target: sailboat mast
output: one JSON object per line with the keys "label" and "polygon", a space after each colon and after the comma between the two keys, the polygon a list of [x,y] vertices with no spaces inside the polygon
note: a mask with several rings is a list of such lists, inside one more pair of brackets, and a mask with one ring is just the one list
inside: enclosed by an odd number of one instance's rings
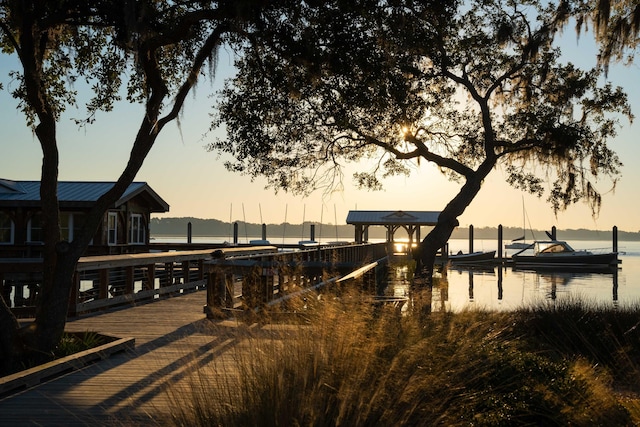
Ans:
{"label": "sailboat mast", "polygon": [[522,203],[523,221],[523,242],[526,243],[526,218],[525,209],[524,198],[522,195]]}

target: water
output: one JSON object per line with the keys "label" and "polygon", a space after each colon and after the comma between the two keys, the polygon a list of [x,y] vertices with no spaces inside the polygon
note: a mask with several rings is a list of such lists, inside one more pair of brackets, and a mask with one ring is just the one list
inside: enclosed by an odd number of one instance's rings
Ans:
{"label": "water", "polygon": [[[456,267],[449,269],[444,276],[443,288],[434,292],[433,309],[445,309],[457,311],[473,307],[495,310],[512,310],[540,303],[576,299],[607,307],[637,306],[640,302],[640,242],[619,242],[619,251],[624,251],[619,256],[622,262],[618,269],[609,273],[580,271],[570,272],[555,271],[551,272],[541,272],[517,270],[511,267],[492,267],[485,269],[467,269]],[[593,252],[602,252],[611,251],[611,242],[601,241],[574,241],[570,243],[574,249],[587,249]],[[468,242],[452,240],[450,244],[450,252],[468,251]],[[474,244],[474,250],[495,250],[498,242],[480,241]]]}
{"label": "water", "polygon": [[[514,270],[511,266],[505,267],[490,267],[482,270],[456,267],[447,271],[443,285],[433,290],[433,310],[443,310],[459,311],[472,307],[483,308],[491,310],[513,310],[523,306],[528,306],[542,302],[554,302],[577,298],[603,306],[621,307],[629,305],[640,305],[640,242],[621,241],[619,245],[621,263],[617,271],[612,273],[572,272],[539,272]],[[395,296],[404,296],[408,294],[408,272],[405,268],[393,272],[395,285],[388,287],[387,294]],[[607,252],[612,250],[611,241],[569,241],[574,249],[586,249],[595,252]],[[449,243],[449,251],[455,253],[461,250],[466,253],[470,247],[466,239],[452,239]],[[497,250],[497,240],[475,240],[474,251]],[[229,239],[224,237],[194,237],[192,241],[205,243],[222,242]],[[272,239],[276,243],[297,243],[297,238]],[[165,242],[186,242],[185,238],[163,238],[155,240]]]}

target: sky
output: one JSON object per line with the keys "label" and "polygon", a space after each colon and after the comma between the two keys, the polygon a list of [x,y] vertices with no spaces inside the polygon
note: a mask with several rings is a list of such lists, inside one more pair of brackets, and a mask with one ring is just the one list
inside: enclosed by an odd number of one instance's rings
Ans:
{"label": "sky", "polygon": [[[363,165],[352,165],[346,170],[344,190],[327,195],[320,191],[304,197],[264,189],[266,182],[226,171],[223,164],[226,157],[205,150],[211,135],[207,135],[215,92],[221,88],[224,78],[233,76],[233,54],[221,50],[215,82],[201,82],[187,102],[179,121],[165,127],[135,180],[147,182],[170,206],[170,212],[154,217],[190,217],[259,223],[300,223],[304,221],[344,224],[349,210],[413,210],[440,211],[457,192],[461,184],[449,182],[432,166],[424,163],[415,169],[410,177],[397,177],[385,181],[383,191],[358,190],[350,177],[354,170],[362,169]],[[494,227],[499,225],[549,230],[554,225],[560,230],[582,228],[609,232],[614,225],[624,231],[640,231],[640,149],[638,145],[639,123],[630,124],[624,119],[617,137],[609,144],[624,162],[621,179],[613,192],[609,180],[597,184],[604,198],[599,215],[595,219],[586,205],[578,204],[556,216],[547,201],[514,189],[505,183],[505,171],[497,169],[492,172],[478,195],[459,220],[461,226]],[[61,119],[58,130],[60,157],[59,180],[98,181],[115,181],[126,164],[131,146],[144,111],[141,105],[130,105],[122,102],[112,112],[99,113],[94,125],[79,129],[71,119],[82,116],[82,110],[69,110]],[[14,58],[3,55],[0,59],[0,80],[5,87],[0,93],[0,178],[14,180],[39,180],[42,156],[37,138],[32,134],[8,89],[15,87],[7,73],[19,66]],[[640,115],[640,87],[637,83],[640,70],[638,66],[612,65],[607,79],[623,87],[628,94],[635,115]],[[562,39],[563,49],[580,66],[587,67],[596,64],[595,47],[589,34],[578,39],[571,30]]]}

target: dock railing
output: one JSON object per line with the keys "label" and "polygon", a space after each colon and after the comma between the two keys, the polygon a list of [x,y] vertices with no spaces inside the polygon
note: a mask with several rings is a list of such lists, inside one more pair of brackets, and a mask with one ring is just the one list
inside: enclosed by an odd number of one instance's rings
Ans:
{"label": "dock railing", "polygon": [[[385,243],[332,246],[321,246],[311,249],[296,251],[280,251],[276,246],[208,248],[209,249],[82,257],[77,266],[70,298],[69,312],[71,316],[116,306],[152,301],[161,297],[208,288],[206,306],[210,308],[236,308],[240,305],[247,307],[261,304],[284,292],[318,283],[329,274],[346,274],[361,266],[386,256]],[[3,296],[18,317],[31,317],[35,312],[35,303],[42,278],[42,259],[21,259],[20,263],[3,258],[0,279],[3,284]]]}
{"label": "dock railing", "polygon": [[320,283],[329,282],[372,262],[386,258],[387,254],[387,243],[375,244],[361,244],[321,247],[299,251],[267,252],[260,254],[245,254],[242,249],[220,249],[214,253],[214,259],[205,263],[208,269],[207,305],[203,308],[208,317],[216,317],[228,310],[238,310],[257,309],[289,294],[313,287]]}
{"label": "dock railing", "polygon": [[79,260],[74,278],[75,284],[71,295],[70,310],[71,315],[119,305],[152,300],[165,295],[176,294],[204,288],[207,281],[205,276],[204,261],[211,258],[213,250],[205,250],[170,252],[84,257]]}

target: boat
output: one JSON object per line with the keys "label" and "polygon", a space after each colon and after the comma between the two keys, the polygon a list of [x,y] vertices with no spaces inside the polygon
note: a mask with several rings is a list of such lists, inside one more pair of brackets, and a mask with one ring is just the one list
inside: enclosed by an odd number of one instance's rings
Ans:
{"label": "boat", "polygon": [[298,242],[299,247],[302,249],[306,249],[318,247],[320,245],[319,242],[318,242],[314,240],[302,240]]}
{"label": "boat", "polygon": [[[533,246],[533,243],[527,243],[526,238],[526,224],[527,214],[525,209],[524,200],[524,196],[522,199],[523,227],[522,228],[523,235],[522,236],[512,240],[510,243],[505,244],[505,249],[508,250],[512,249],[513,250],[523,250],[528,249]],[[531,231],[532,236],[534,231]]]}
{"label": "boat", "polygon": [[263,246],[267,245],[271,245],[270,241],[265,239],[257,239],[255,240],[250,240],[249,243],[250,245]]}
{"label": "boat", "polygon": [[533,244],[533,243],[522,242],[518,241],[524,239],[524,237],[521,238],[512,240],[509,244],[505,244],[505,249],[523,250],[526,249],[530,248]]}
{"label": "boat", "polygon": [[456,254],[451,254],[447,257],[453,264],[470,263],[478,263],[490,261],[494,260],[496,251],[494,251],[465,253],[459,252]]}
{"label": "boat", "polygon": [[553,240],[535,241],[532,246],[533,254],[527,254],[528,250],[525,249],[511,256],[514,266],[519,267],[556,267],[560,268],[579,267],[601,267],[616,266],[618,263],[617,252],[603,253],[595,253],[585,250],[574,250],[566,241]]}

